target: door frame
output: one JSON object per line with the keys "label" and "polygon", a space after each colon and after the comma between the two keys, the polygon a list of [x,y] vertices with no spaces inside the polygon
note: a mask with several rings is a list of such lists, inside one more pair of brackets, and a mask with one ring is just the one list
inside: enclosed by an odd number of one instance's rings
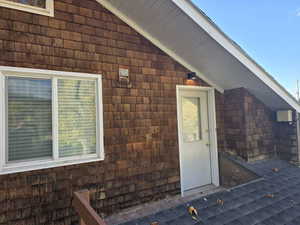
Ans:
{"label": "door frame", "polygon": [[180,176],[181,194],[183,197],[184,193],[182,182],[182,160],[181,162],[182,157],[181,155],[182,151],[181,147],[182,145],[181,140],[181,136],[182,132],[180,124],[180,118],[181,116],[179,108],[181,103],[180,104],[180,99],[179,94],[181,90],[190,91],[194,90],[199,91],[204,91],[207,93],[208,115],[209,136],[209,140],[210,146],[209,145],[211,164],[211,174],[212,184],[217,187],[220,185],[219,180],[219,169],[218,156],[217,133],[216,120],[215,97],[215,89],[211,87],[192,86],[182,85],[176,85],[177,112],[178,139],[179,149],[180,172]]}

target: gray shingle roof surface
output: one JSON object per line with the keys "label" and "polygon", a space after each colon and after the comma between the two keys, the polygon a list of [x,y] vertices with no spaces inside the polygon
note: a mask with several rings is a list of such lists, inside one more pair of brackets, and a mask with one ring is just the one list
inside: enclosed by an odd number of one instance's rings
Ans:
{"label": "gray shingle roof surface", "polygon": [[[281,160],[271,160],[269,161],[263,161],[252,164],[245,164],[245,166],[253,171],[257,174],[263,177],[263,179],[233,189],[229,191],[225,191],[210,195],[206,197],[206,201],[202,198],[191,201],[190,204],[196,208],[199,214],[200,221],[198,222],[192,219],[188,213],[186,205],[180,205],[174,208],[164,210],[152,215],[129,222],[123,223],[123,225],[149,225],[156,220],[161,225],[191,225],[196,224],[200,225],[204,224],[209,225],[294,225],[300,225],[300,169]],[[217,202],[218,199],[224,200],[224,204],[220,206]],[[279,168],[278,172],[272,171],[272,168]],[[270,194],[273,194],[273,199],[265,196]]]}

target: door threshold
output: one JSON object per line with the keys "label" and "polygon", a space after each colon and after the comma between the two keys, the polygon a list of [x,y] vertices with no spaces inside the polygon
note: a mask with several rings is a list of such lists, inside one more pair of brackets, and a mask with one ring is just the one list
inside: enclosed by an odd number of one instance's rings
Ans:
{"label": "door threshold", "polygon": [[198,187],[183,191],[182,193],[182,197],[192,196],[195,195],[200,195],[198,194],[204,195],[202,194],[207,195],[213,193],[217,192],[215,191],[220,191],[220,187],[218,187],[212,184],[208,184],[210,185],[206,185],[199,187]]}

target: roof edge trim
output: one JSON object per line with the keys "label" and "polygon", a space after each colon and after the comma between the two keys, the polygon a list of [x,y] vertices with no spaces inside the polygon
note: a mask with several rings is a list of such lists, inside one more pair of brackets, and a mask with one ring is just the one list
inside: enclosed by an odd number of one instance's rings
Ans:
{"label": "roof edge trim", "polygon": [[109,1],[105,0],[95,0],[99,3],[114,14],[140,34],[146,38],[152,43],[167,54],[176,61],[188,69],[194,72],[196,72],[197,76],[210,85],[218,90],[219,92],[224,93],[224,89],[209,79],[202,73],[187,62],[182,58],[179,56],[172,50],[168,48],[157,39],[155,38],[146,31],[140,26],[123,13],[111,4]]}
{"label": "roof edge trim", "polygon": [[280,84],[253,59],[237,44],[230,38],[226,34],[190,0],[172,0],[178,7],[196,23],[203,29],[216,41],[225,49],[238,60],[248,69],[267,85],[278,95],[288,103],[292,107],[300,113],[300,105],[296,99]]}

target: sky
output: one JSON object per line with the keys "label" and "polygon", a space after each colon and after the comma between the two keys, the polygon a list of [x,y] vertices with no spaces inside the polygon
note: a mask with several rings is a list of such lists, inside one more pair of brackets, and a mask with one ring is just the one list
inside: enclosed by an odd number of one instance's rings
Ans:
{"label": "sky", "polygon": [[300,0],[289,0],[285,1],[279,0],[193,0],[194,3],[203,11],[232,39],[236,42],[259,64],[275,78],[280,83],[295,96],[296,92],[296,81],[300,79]]}

